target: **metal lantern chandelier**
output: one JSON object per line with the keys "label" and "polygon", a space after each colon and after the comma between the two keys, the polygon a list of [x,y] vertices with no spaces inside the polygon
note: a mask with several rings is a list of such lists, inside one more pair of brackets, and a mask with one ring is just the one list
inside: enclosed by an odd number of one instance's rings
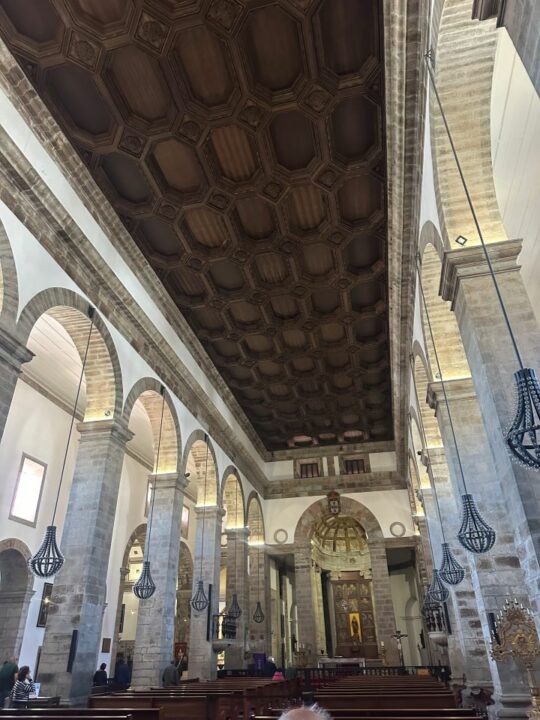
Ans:
{"label": "metal lantern chandelier", "polygon": [[64,557],[57,545],[55,520],[71,439],[79,399],[85,372],[94,324],[95,308],[89,306],[87,312],[90,321],[90,325],[83,359],[81,372],[74,402],[61,471],[51,524],[47,527],[43,541],[39,549],[28,561],[28,566],[33,574],[41,578],[50,578],[60,571],[65,561]]}
{"label": "metal lantern chandelier", "polygon": [[428,593],[430,600],[441,603],[445,602],[449,596],[449,590],[444,584],[439,576],[439,572],[437,569],[433,569],[432,581],[428,591]]}
{"label": "metal lantern chandelier", "polygon": [[422,303],[425,313],[440,381],[442,389],[455,451],[464,492],[462,496],[463,509],[461,526],[457,536],[460,543],[468,551],[478,554],[486,553],[493,547],[496,537],[496,533],[481,517],[472,497],[468,492],[460,453],[442,371],[437,350],[421,277],[420,258],[417,254],[417,274]]}
{"label": "metal lantern chandelier", "polygon": [[199,578],[196,591],[191,601],[192,608],[197,612],[202,612],[207,609],[210,603],[204,589],[204,583],[202,578],[203,572],[204,545],[205,539],[205,522],[207,491],[208,463],[209,446],[208,435],[205,434],[206,451],[205,460],[205,468],[204,491],[203,506],[201,550],[200,563]]}
{"label": "metal lantern chandelier", "polygon": [[465,575],[465,570],[458,562],[452,550],[447,542],[442,542],[443,559],[439,571],[439,575],[443,582],[449,585],[455,586],[460,584],[463,580]]}
{"label": "metal lantern chandelier", "polygon": [[[145,555],[143,563],[143,571],[133,587],[133,594],[140,600],[145,600],[150,598],[154,593],[156,589],[151,573],[149,558],[150,542],[152,527],[155,496],[155,479],[152,485],[152,497],[148,522],[148,530],[145,542]],[[165,387],[161,384],[160,391],[162,398],[161,412],[158,439],[155,468],[155,477],[158,473],[162,438],[165,403]]]}
{"label": "metal lantern chandelier", "polygon": [[[515,417],[506,434],[506,441],[512,460],[536,471],[540,471],[540,386],[534,369],[524,367],[522,359],[493,267],[468,188],[436,84],[432,66],[433,54],[430,50],[426,55],[426,62],[430,79],[462,184],[489,271],[517,361],[519,368],[514,374],[516,389],[516,406]],[[467,240],[460,235],[459,244],[463,246]]]}

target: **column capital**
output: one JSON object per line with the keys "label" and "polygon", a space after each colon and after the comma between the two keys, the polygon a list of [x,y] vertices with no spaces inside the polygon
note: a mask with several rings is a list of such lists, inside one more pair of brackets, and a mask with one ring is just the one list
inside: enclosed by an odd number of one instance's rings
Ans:
{"label": "column capital", "polygon": [[[465,400],[475,398],[476,394],[473,382],[471,377],[447,380],[443,381],[447,397],[449,401]],[[429,382],[427,390],[427,402],[429,407],[437,411],[439,402],[445,404],[445,399],[441,380]]]}
{"label": "column capital", "polygon": [[195,506],[194,510],[197,517],[202,517],[204,515],[205,518],[220,519],[225,516],[225,510],[220,507],[216,505],[210,506]]}
{"label": "column capital", "polygon": [[108,434],[119,444],[123,446],[134,437],[134,433],[129,430],[126,421],[122,418],[115,418],[82,422],[77,424],[77,429],[81,435],[88,436],[94,435],[97,437]]}
{"label": "column capital", "polygon": [[26,345],[9,330],[0,324],[0,362],[5,364],[20,372],[21,365],[31,361],[35,354],[27,348]]}
{"label": "column capital", "polygon": [[[445,251],[443,260],[439,293],[444,300],[451,302],[453,310],[461,280],[487,275],[489,271],[483,248],[480,244],[462,249]],[[515,271],[520,269],[517,259],[522,249],[522,239],[514,239],[489,244],[487,248],[490,260],[495,273]]]}
{"label": "column capital", "polygon": [[251,533],[249,527],[238,527],[236,528],[225,528],[225,533],[227,537],[236,538],[243,538],[247,540]]}
{"label": "column capital", "polygon": [[148,479],[152,482],[154,489],[171,489],[175,488],[183,492],[189,482],[184,476],[177,472],[169,472],[167,473],[153,473],[149,474]]}

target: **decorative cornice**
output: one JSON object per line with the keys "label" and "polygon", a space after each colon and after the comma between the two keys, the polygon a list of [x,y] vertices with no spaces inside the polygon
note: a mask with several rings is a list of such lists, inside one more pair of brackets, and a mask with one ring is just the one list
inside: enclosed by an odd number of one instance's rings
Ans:
{"label": "decorative cornice", "polygon": [[[445,301],[450,301],[452,310],[454,308],[460,284],[463,279],[468,279],[487,275],[489,270],[484,251],[481,245],[474,245],[466,248],[446,251],[443,260],[439,293]],[[517,259],[522,249],[522,239],[515,239],[488,244],[487,249],[491,263],[496,274],[520,269]]]}
{"label": "decorative cornice", "polygon": [[[476,397],[476,393],[473,382],[471,377],[464,378],[445,380],[444,387],[448,401],[466,400],[471,399]],[[439,403],[445,402],[442,384],[441,381],[433,381],[428,384],[427,393],[427,400],[429,407],[437,411]]]}

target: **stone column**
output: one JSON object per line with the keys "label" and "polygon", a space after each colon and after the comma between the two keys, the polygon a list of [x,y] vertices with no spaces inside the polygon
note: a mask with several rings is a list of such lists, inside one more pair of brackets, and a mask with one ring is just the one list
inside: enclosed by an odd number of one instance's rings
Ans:
{"label": "stone column", "polygon": [[[516,693],[521,685],[525,692],[522,674],[514,668],[512,664],[500,665],[489,659],[490,634],[487,616],[489,612],[497,613],[503,607],[506,597],[516,597],[527,602],[524,572],[520,565],[513,529],[509,521],[511,510],[504,501],[503,491],[493,463],[488,441],[471,378],[446,381],[445,387],[468,491],[473,495],[483,517],[497,532],[496,544],[489,553],[478,555],[466,553],[471,573],[470,581],[474,594],[474,598],[461,597],[460,619],[463,625],[467,623],[477,635],[483,634],[483,648],[478,637],[477,657],[489,663],[492,684],[499,699],[507,692]],[[449,415],[442,394],[440,383],[432,383],[429,388],[430,404],[435,408],[453,479],[454,494],[458,499],[462,493],[461,480],[457,464],[456,448],[451,431]],[[463,589],[459,586],[455,591],[456,595]]]}
{"label": "stone column", "polygon": [[225,669],[241,669],[245,667],[245,654],[247,631],[249,616],[248,578],[247,573],[249,528],[245,527],[226,529],[227,545],[226,605],[226,610],[230,608],[234,594],[236,593],[238,603],[243,613],[236,621],[236,639],[235,644],[225,650]]}
{"label": "stone column", "polygon": [[120,579],[117,608],[115,619],[115,629],[110,663],[109,668],[109,674],[113,674],[116,664],[116,659],[118,651],[118,647],[120,640],[120,626],[124,593],[128,587],[131,587],[131,583],[127,583],[126,579],[129,575],[129,567],[120,568]]}
{"label": "stone column", "polygon": [[313,666],[318,651],[317,646],[317,631],[315,617],[315,599],[313,594],[311,549],[309,543],[307,545],[295,548],[294,558],[295,566],[295,581],[298,627],[298,634],[297,641],[299,645],[304,645],[308,651],[307,658],[307,666]]}
{"label": "stone column", "polygon": [[[452,302],[462,337],[492,457],[494,476],[498,481],[506,504],[508,520],[514,531],[531,603],[538,624],[540,605],[540,495],[538,491],[538,474],[511,461],[505,439],[505,429],[511,424],[515,411],[515,385],[513,375],[518,365],[495,292],[482,249],[476,246],[445,253],[441,282],[441,293],[443,298]],[[540,330],[521,277],[517,260],[521,247],[521,240],[489,244],[488,250],[525,366],[540,370]]]}
{"label": "stone column", "polygon": [[17,381],[22,371],[22,365],[30,361],[34,357],[33,353],[15,338],[12,333],[3,327],[0,327],[0,439],[2,438],[14,393]]}
{"label": "stone column", "polygon": [[[272,616],[271,612],[270,575],[270,565],[265,546],[251,545],[249,549],[249,565],[250,569],[249,578],[249,647],[250,653],[265,653],[271,656],[271,624]],[[263,622],[257,623],[252,619],[256,609],[257,601],[260,601],[264,616]]]}
{"label": "stone column", "polygon": [[377,638],[380,653],[381,641],[384,641],[386,650],[386,663],[390,666],[396,666],[400,664],[399,654],[396,643],[392,638],[396,629],[396,625],[386,551],[384,540],[383,538],[368,541],[371,560],[374,610]]}
{"label": "stone column", "polygon": [[316,623],[317,647],[315,648],[316,656],[320,655],[322,651],[327,652],[326,643],[324,608],[322,590],[321,568],[317,565],[316,565],[312,574],[314,586],[314,592]]}
{"label": "stone column", "polygon": [[[125,445],[132,435],[122,420],[102,420],[79,424],[80,442],[60,546],[65,558],[65,565],[55,579],[40,661],[40,678],[43,695],[61,695],[63,700],[76,704],[85,703],[90,690],[100,647],[103,614],[105,608],[107,573]],[[75,651],[71,672],[66,671],[71,647]]]}
{"label": "stone column", "polygon": [[210,607],[200,613],[191,609],[190,639],[188,661],[188,673],[190,678],[198,678],[202,680],[211,680],[216,678],[217,674],[216,654],[212,646],[212,617],[218,615],[219,609],[219,586],[221,541],[221,527],[224,511],[216,506],[195,508],[197,520],[193,575],[193,596],[196,592],[199,579],[203,579],[205,594],[209,595],[209,585],[212,586]]}
{"label": "stone column", "polygon": [[139,608],[133,662],[132,686],[137,689],[146,689],[160,686],[163,671],[174,656],[175,607],[179,560],[181,517],[183,505],[183,494],[186,484],[185,478],[180,479],[178,473],[166,473],[150,476],[154,494],[154,506],[148,558],[150,562],[151,574],[157,589],[150,599],[139,601]]}

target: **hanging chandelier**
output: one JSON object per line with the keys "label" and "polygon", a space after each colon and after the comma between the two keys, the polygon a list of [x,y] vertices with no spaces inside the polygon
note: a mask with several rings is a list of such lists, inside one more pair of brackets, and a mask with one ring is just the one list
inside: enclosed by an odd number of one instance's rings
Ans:
{"label": "hanging chandelier", "polygon": [[28,561],[28,566],[34,575],[41,578],[51,578],[60,571],[66,560],[58,547],[56,536],[57,528],[54,524],[66,465],[77,408],[85,372],[94,324],[95,308],[89,306],[87,312],[90,323],[86,346],[83,358],[82,367],[72,412],[71,418],[57,492],[51,524],[47,527],[43,541],[38,550]]}
{"label": "hanging chandelier", "polygon": [[148,599],[154,594],[156,587],[152,578],[149,557],[150,545],[154,508],[156,478],[159,472],[159,465],[164,417],[165,403],[165,387],[161,384],[160,391],[162,398],[161,412],[158,439],[154,477],[154,481],[151,486],[152,494],[150,510],[148,522],[148,530],[145,542],[145,555],[143,563],[143,570],[139,578],[133,587],[133,594],[140,600],[144,600]]}
{"label": "hanging chandelier", "polygon": [[208,465],[209,443],[208,435],[205,434],[206,451],[205,460],[205,471],[204,488],[203,509],[201,547],[199,578],[196,591],[191,601],[192,608],[197,612],[202,612],[209,607],[209,600],[205,592],[203,578],[202,580],[203,570],[204,547],[205,539],[205,517],[206,511],[207,489]]}
{"label": "hanging chandelier", "polygon": [[265,616],[259,599],[257,602],[255,611],[253,616],[253,620],[257,623],[259,624],[263,622],[265,618]]}
{"label": "hanging chandelier", "polygon": [[476,554],[488,552],[494,545],[496,537],[496,533],[482,518],[476,506],[472,497],[468,492],[459,448],[458,444],[442,371],[436,345],[422,282],[420,260],[418,253],[416,258],[417,266],[417,275],[421,298],[425,313],[439,377],[442,389],[457,460],[461,479],[464,491],[462,498],[463,505],[461,526],[457,537],[461,545],[467,550]]}
{"label": "hanging chandelier", "polygon": [[443,560],[439,570],[439,575],[442,581],[448,585],[457,586],[463,581],[465,574],[465,570],[459,563],[449,545],[446,541],[442,543]]}
{"label": "hanging chandelier", "polygon": [[428,591],[429,596],[431,600],[439,603],[443,603],[447,600],[449,596],[449,592],[448,588],[444,585],[439,576],[439,571],[433,568],[432,581]]}
{"label": "hanging chandelier", "polygon": [[230,606],[227,611],[226,614],[230,617],[236,620],[242,615],[242,611],[239,605],[237,597],[237,593],[233,593],[232,600]]}
{"label": "hanging chandelier", "polygon": [[[258,598],[253,616],[253,621],[259,624],[264,621],[265,617],[261,604],[260,600]],[[261,545],[257,549],[257,592],[260,599],[260,589],[260,561]]]}
{"label": "hanging chandelier", "polygon": [[[425,57],[429,76],[458,171],[490,274],[519,368],[514,375],[516,387],[516,409],[514,419],[506,434],[506,441],[512,460],[528,468],[540,471],[540,387],[534,369],[524,367],[522,359],[493,267],[461,165],[436,84],[432,66],[434,52],[430,50]],[[459,242],[460,246],[465,244],[466,238]]]}
{"label": "hanging chandelier", "polygon": [[458,535],[459,542],[472,552],[479,554],[486,553],[493,547],[496,537],[495,531],[483,520],[478,510],[472,495],[468,494],[462,495],[463,505],[463,513],[461,526]]}

